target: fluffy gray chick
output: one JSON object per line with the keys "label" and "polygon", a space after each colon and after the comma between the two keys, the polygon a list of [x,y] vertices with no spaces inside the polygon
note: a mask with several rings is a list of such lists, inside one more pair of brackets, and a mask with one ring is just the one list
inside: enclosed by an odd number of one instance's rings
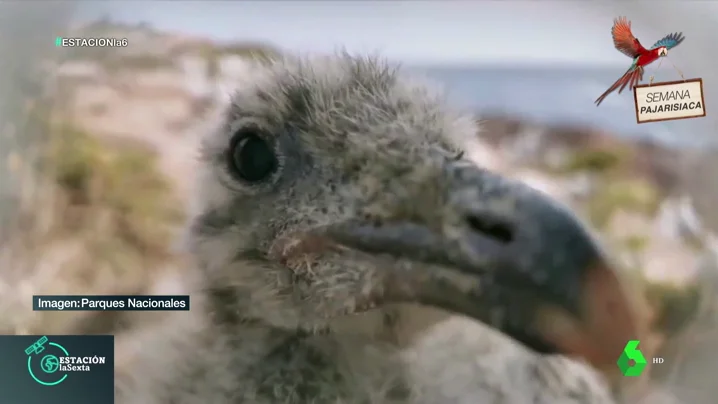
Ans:
{"label": "fluffy gray chick", "polygon": [[[448,109],[442,96],[413,81],[379,59],[344,56],[280,60],[235,94],[217,129],[202,141],[196,212],[188,227],[188,249],[196,263],[198,279],[190,313],[172,313],[158,331],[135,337],[136,354],[118,370],[117,392],[118,404],[355,403],[437,403],[410,377],[402,343],[386,335],[420,334],[425,326],[402,331],[407,316],[422,316],[421,305],[479,320],[541,354],[559,353],[582,358],[598,368],[613,369],[626,341],[636,337],[636,319],[617,278],[587,231],[572,214],[545,195],[483,169],[461,157],[460,142],[476,134],[475,120]],[[506,379],[499,366],[478,377],[476,383],[489,389],[526,389],[527,401],[577,403],[608,402],[586,390],[586,384],[564,387],[559,398],[538,373],[530,386],[492,385],[486,381]],[[455,391],[442,402],[475,402]],[[490,402],[509,403],[500,390]],[[366,316],[378,314],[382,321],[368,321]]]}

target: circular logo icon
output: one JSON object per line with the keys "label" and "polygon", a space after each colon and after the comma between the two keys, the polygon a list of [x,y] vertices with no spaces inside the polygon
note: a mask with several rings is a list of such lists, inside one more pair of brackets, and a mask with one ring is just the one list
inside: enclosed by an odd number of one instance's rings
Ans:
{"label": "circular logo icon", "polygon": [[43,357],[41,361],[41,366],[42,370],[46,373],[52,373],[56,372],[59,368],[59,359],[54,355],[48,354]]}
{"label": "circular logo icon", "polygon": [[61,358],[70,356],[65,348],[59,344],[53,342],[49,342],[45,336],[27,349],[28,359],[27,365],[30,376],[38,383],[47,386],[51,386],[59,384],[67,378],[67,373],[61,370]]}

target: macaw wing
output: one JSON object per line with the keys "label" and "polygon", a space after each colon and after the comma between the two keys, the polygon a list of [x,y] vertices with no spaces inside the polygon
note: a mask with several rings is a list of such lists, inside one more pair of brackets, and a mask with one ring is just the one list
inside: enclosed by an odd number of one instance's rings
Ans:
{"label": "macaw wing", "polygon": [[682,33],[678,32],[679,33],[674,33],[667,35],[663,38],[656,42],[650,49],[655,49],[661,47],[666,47],[668,50],[680,44],[685,38]]}
{"label": "macaw wing", "polygon": [[646,51],[640,43],[636,37],[632,34],[631,27],[631,22],[625,17],[620,17],[614,20],[614,24],[611,31],[615,48],[629,57],[634,58]]}

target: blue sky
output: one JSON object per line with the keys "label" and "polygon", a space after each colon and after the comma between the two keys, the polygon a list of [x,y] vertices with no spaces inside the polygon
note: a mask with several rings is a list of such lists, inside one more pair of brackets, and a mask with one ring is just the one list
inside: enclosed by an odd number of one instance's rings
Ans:
{"label": "blue sky", "polygon": [[[609,65],[628,65],[626,57],[615,51],[610,43],[610,30],[612,19],[623,11],[631,12],[625,3],[564,1],[360,1],[172,1],[132,1],[82,2],[81,18],[85,19],[106,14],[115,19],[127,21],[147,21],[160,28],[206,35],[222,39],[263,40],[288,49],[303,51],[332,51],[342,46],[351,51],[379,51],[386,56],[411,63],[503,63]],[[658,18],[641,20],[644,9],[660,9],[659,4],[677,4],[673,2],[632,2],[643,6],[629,18],[634,20],[634,33],[650,45],[668,32],[689,30],[691,26],[669,23],[675,11]],[[705,0],[705,9],[717,15],[715,6]]]}

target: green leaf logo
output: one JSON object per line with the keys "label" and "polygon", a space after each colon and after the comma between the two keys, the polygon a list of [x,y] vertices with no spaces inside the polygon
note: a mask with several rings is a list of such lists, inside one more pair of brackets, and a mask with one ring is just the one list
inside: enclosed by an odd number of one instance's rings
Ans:
{"label": "green leaf logo", "polygon": [[624,376],[635,377],[640,376],[647,363],[647,362],[641,351],[637,348],[640,342],[639,340],[631,340],[626,345],[620,358],[618,359],[617,364]]}

